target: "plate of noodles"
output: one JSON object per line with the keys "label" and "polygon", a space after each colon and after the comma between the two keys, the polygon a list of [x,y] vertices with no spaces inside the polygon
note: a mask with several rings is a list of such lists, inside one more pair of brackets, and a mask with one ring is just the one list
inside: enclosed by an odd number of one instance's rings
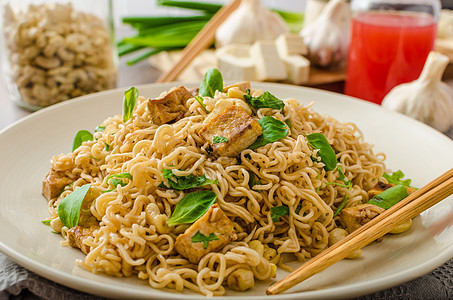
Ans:
{"label": "plate of noodles", "polygon": [[[222,87],[225,92],[209,92],[209,87],[193,84],[177,85],[172,83],[147,85],[92,94],[39,111],[0,132],[0,166],[4,173],[0,185],[2,196],[0,200],[0,250],[21,265],[44,277],[69,287],[105,297],[161,299],[199,299],[202,295],[233,299],[263,299],[267,288],[334,242],[334,230],[344,235],[351,231],[344,216],[348,210],[368,203],[373,197],[369,192],[379,182],[389,183],[392,178],[418,188],[453,167],[453,143],[448,137],[421,123],[373,104],[338,94],[308,88],[268,83]],[[310,299],[355,297],[398,285],[431,271],[453,257],[453,234],[451,224],[453,201],[450,197],[418,216],[399,234],[388,234],[380,241],[364,247],[353,259],[344,259],[277,297],[281,299]]]}

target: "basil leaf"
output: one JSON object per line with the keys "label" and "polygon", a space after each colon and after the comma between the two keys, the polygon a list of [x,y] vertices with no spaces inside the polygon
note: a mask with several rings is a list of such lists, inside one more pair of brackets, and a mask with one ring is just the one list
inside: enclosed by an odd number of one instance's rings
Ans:
{"label": "basil leaf", "polygon": [[[158,187],[169,189],[179,190],[183,190],[213,184],[219,184],[218,180],[212,180],[208,178],[204,175],[200,176],[195,176],[197,175],[190,174],[186,176],[177,176],[173,174],[171,170],[167,169],[163,169],[163,177],[168,179],[168,188],[165,184],[161,183]],[[168,173],[171,172],[171,176],[170,173]]]}
{"label": "basil leaf", "polygon": [[219,239],[214,233],[210,233],[210,235],[208,236],[206,236],[199,231],[197,231],[197,232],[191,239],[192,243],[196,243],[201,242],[203,243],[203,248],[206,249],[207,249],[209,241],[217,240]]}
{"label": "basil leaf", "polygon": [[223,143],[228,141],[228,138],[221,136],[214,136],[213,139],[213,144],[222,143]]}
{"label": "basil leaf", "polygon": [[411,181],[411,179],[407,179],[403,180],[404,176],[404,174],[401,170],[397,170],[399,171],[394,172],[390,175],[386,173],[383,174],[383,177],[387,179],[388,183],[397,185],[401,185],[405,186],[410,187]]}
{"label": "basil leaf", "polygon": [[289,207],[285,205],[280,206],[272,207],[270,210],[271,214],[271,218],[273,222],[276,222],[283,216],[289,215]]}
{"label": "basil leaf", "polygon": [[109,151],[110,145],[104,142],[105,147],[105,151]]}
{"label": "basil leaf", "polygon": [[195,98],[196,100],[202,107],[205,111],[206,113],[210,113],[209,112],[206,107],[206,106],[203,102],[203,98],[200,96],[196,96]]}
{"label": "basil leaf", "polygon": [[321,158],[321,161],[325,164],[324,169],[327,171],[331,171],[335,169],[337,164],[337,160],[335,152],[329,143],[326,137],[321,133],[313,133],[306,136],[309,145],[314,149],[319,149],[318,154]]}
{"label": "basil leaf", "polygon": [[73,147],[72,151],[76,150],[78,148],[82,145],[83,142],[93,140],[93,136],[89,131],[85,130],[79,130],[76,134],[73,143]]}
{"label": "basil leaf", "polygon": [[123,116],[123,120],[124,124],[126,122],[132,117],[133,111],[136,105],[137,99],[139,95],[139,94],[138,90],[134,87],[129,88],[124,94],[123,101],[123,110],[122,112]]}
{"label": "basil leaf", "polygon": [[283,122],[285,122],[285,125],[286,123],[288,127],[291,131],[292,129],[292,124],[290,119],[287,119]]}
{"label": "basil leaf", "polygon": [[253,144],[248,147],[250,149],[256,149],[265,145],[279,140],[287,136],[289,132],[287,127],[285,123],[270,116],[266,116],[257,121],[261,127],[263,133],[257,139]]}
{"label": "basil leaf", "polygon": [[217,195],[212,191],[202,190],[204,191],[199,191],[190,193],[180,200],[180,201],[176,206],[170,218],[169,217],[166,221],[169,226],[179,225],[178,224],[192,223],[199,219],[211,206],[215,202]]}
{"label": "basil leaf", "polygon": [[387,209],[391,207],[409,195],[409,193],[405,187],[406,186],[400,185],[396,185],[382,192],[375,196],[366,203],[373,204],[382,208]]}
{"label": "basil leaf", "polygon": [[86,184],[74,190],[74,191],[63,199],[58,206],[58,214],[60,219],[64,226],[70,229],[78,224],[79,219],[80,215],[80,210],[84,199],[87,193],[90,188],[90,184]]}
{"label": "basil leaf", "polygon": [[209,97],[213,98],[216,90],[223,91],[223,79],[221,74],[219,70],[215,68],[210,68],[205,74],[201,83],[198,94],[203,97]]}
{"label": "basil leaf", "polygon": [[244,98],[245,102],[251,106],[256,109],[264,108],[283,109],[285,105],[283,101],[279,99],[267,91],[257,97],[255,97],[251,96],[250,91],[251,90],[247,89],[247,93],[244,96]]}

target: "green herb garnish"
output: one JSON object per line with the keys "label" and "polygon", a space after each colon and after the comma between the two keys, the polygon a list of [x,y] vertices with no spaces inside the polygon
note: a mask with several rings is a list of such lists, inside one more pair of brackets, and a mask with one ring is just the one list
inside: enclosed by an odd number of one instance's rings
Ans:
{"label": "green herb garnish", "polygon": [[258,185],[262,185],[262,183],[258,180],[256,176],[252,171],[248,171],[249,175],[249,178],[248,185],[250,189],[253,189],[253,186]]}
{"label": "green herb garnish", "polygon": [[70,229],[78,224],[79,219],[80,215],[80,210],[84,199],[87,193],[90,188],[90,184],[86,184],[76,189],[62,200],[58,206],[58,214],[60,219],[64,226]]}
{"label": "green herb garnish", "polygon": [[289,207],[285,205],[281,205],[281,206],[272,207],[270,210],[271,214],[271,218],[273,222],[276,222],[283,216],[289,215]]}
{"label": "green herb garnish", "polygon": [[115,188],[103,191],[103,193],[111,192],[111,191],[115,190],[118,185],[119,185],[122,187],[126,186],[128,184],[122,181],[123,178],[127,179],[132,180],[133,178],[131,174],[127,172],[122,172],[124,173],[113,174],[106,177],[106,184],[111,178],[111,186],[112,184]]}
{"label": "green herb garnish", "polygon": [[324,169],[327,171],[331,171],[335,169],[337,165],[337,160],[335,152],[329,143],[326,137],[321,133],[313,133],[306,136],[308,144],[314,149],[319,149],[318,154],[321,158],[321,161],[325,164]]}
{"label": "green herb garnish", "polygon": [[228,138],[221,136],[214,136],[213,139],[213,144],[222,143],[224,143],[228,141]]}
{"label": "green herb garnish", "polygon": [[267,91],[257,97],[255,97],[251,96],[250,91],[251,90],[247,89],[247,93],[244,96],[244,100],[251,106],[256,109],[265,108],[279,109],[283,109],[285,105],[283,101],[279,99]]}
{"label": "green herb garnish", "polygon": [[74,139],[73,142],[73,147],[72,151],[76,150],[78,148],[82,145],[83,142],[93,140],[93,136],[89,131],[85,130],[79,130],[76,134]]}
{"label": "green herb garnish", "polygon": [[200,86],[198,94],[203,97],[209,97],[213,98],[215,94],[216,89],[217,90],[221,92],[223,91],[223,78],[219,70],[215,68],[211,68],[205,73]]}
{"label": "green herb garnish", "polygon": [[396,185],[401,185],[405,186],[410,187],[411,181],[411,179],[404,179],[403,181],[404,175],[404,174],[401,170],[397,170],[399,171],[394,172],[390,175],[391,174],[384,173],[383,176],[388,182],[388,183]]}
{"label": "green herb garnish", "polygon": [[285,123],[270,116],[266,116],[257,121],[261,127],[262,131],[262,135],[260,135],[254,143],[247,148],[251,149],[256,149],[270,143],[280,140],[288,135],[289,131]]}
{"label": "green herb garnish", "polygon": [[190,193],[180,200],[176,206],[170,218],[169,217],[166,221],[169,226],[172,226],[180,224],[192,223],[199,219],[212,205],[216,201],[217,195],[212,191],[204,190]]}
{"label": "green herb garnish", "polygon": [[202,107],[205,111],[206,113],[210,113],[209,112],[206,107],[206,106],[203,102],[203,98],[200,96],[196,96],[195,98],[196,100]]}
{"label": "green herb garnish", "polygon": [[123,112],[122,110],[123,118],[123,122],[125,123],[132,117],[133,111],[136,105],[139,94],[138,90],[134,87],[129,88],[124,94],[123,101]]}
{"label": "green herb garnish", "polygon": [[375,196],[366,203],[373,204],[382,208],[387,209],[391,207],[400,201],[408,196],[409,194],[405,186],[401,185],[396,185],[382,192]]}
{"label": "green herb garnish", "polygon": [[206,236],[199,231],[197,231],[197,232],[191,239],[192,243],[196,243],[201,242],[203,243],[203,248],[206,250],[210,241],[216,240],[220,239],[213,233],[210,233],[209,236]]}
{"label": "green herb garnish", "polygon": [[104,142],[105,147],[105,151],[109,151],[110,145]]}
{"label": "green herb garnish", "polygon": [[168,179],[167,183],[169,187],[168,187],[163,183],[159,184],[159,187],[168,189],[183,190],[213,184],[219,184],[218,180],[212,180],[208,178],[204,175],[198,176],[191,174],[184,176],[177,176],[173,174],[172,170],[168,169],[163,169],[163,178]]}
{"label": "green herb garnish", "polygon": [[40,222],[44,224],[46,225],[50,225],[51,221],[52,220],[44,220]]}
{"label": "green herb garnish", "polygon": [[104,132],[106,128],[107,127],[103,126],[98,125],[95,129],[94,132]]}

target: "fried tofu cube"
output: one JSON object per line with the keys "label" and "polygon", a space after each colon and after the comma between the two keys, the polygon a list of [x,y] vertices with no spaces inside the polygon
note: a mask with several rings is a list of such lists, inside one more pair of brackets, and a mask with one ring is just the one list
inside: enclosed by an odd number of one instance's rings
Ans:
{"label": "fried tofu cube", "polygon": [[85,254],[88,254],[90,251],[90,247],[82,242],[88,237],[93,235],[94,230],[98,228],[99,227],[84,227],[77,225],[68,230],[67,234],[68,240],[68,242],[71,247],[78,248]]}
{"label": "fried tofu cube", "polygon": [[347,228],[348,232],[350,233],[357,229],[371,220],[386,210],[373,204],[362,204],[360,205],[343,209],[340,213],[340,218],[343,223]]}
{"label": "fried tofu cube", "polygon": [[184,115],[188,110],[185,104],[187,100],[193,97],[192,93],[187,90],[183,85],[172,90],[162,97],[157,99],[149,99],[147,105],[152,117],[153,124],[160,125],[177,121],[184,117]]}
{"label": "fried tofu cube", "polygon": [[58,196],[63,190],[65,186],[73,182],[73,180],[66,176],[61,172],[56,171],[52,168],[49,172],[44,179],[42,183],[42,195],[49,201],[54,198]]}
{"label": "fried tofu cube", "polygon": [[[227,217],[217,204],[213,204],[209,210],[199,219],[193,224],[182,234],[177,237],[175,244],[176,251],[182,256],[186,258],[192,263],[198,263],[203,256],[211,252],[215,252],[223,248],[224,246],[237,239],[237,235],[235,234],[233,222]],[[215,239],[210,239],[207,244],[200,242],[195,242],[191,239],[198,233],[207,237],[215,235]]]}
{"label": "fried tofu cube", "polygon": [[[249,115],[244,109],[236,105],[232,105],[225,110],[225,111],[214,118],[199,132],[199,135],[206,140],[215,155],[220,156],[236,157],[243,150],[250,146],[262,133],[262,129],[258,122],[251,117]],[[218,142],[214,141],[214,137],[220,138],[223,142]]]}
{"label": "fried tofu cube", "polygon": [[[371,189],[367,192],[370,199],[382,192],[394,186],[395,186],[395,184],[385,183],[381,181],[377,181],[379,182]],[[407,187],[408,186],[405,187],[409,194],[410,194],[416,191],[416,189],[411,187]]]}

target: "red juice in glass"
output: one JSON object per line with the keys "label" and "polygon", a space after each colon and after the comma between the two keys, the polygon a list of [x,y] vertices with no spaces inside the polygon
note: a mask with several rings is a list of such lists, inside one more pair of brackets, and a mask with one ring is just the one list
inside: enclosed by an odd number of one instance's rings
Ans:
{"label": "red juice in glass", "polygon": [[367,12],[359,14],[353,18],[352,23],[351,42],[349,47],[345,90],[345,94],[380,104],[387,93],[397,85],[417,79],[421,72],[429,52],[433,49],[437,27],[434,17],[428,14],[377,12]]}

